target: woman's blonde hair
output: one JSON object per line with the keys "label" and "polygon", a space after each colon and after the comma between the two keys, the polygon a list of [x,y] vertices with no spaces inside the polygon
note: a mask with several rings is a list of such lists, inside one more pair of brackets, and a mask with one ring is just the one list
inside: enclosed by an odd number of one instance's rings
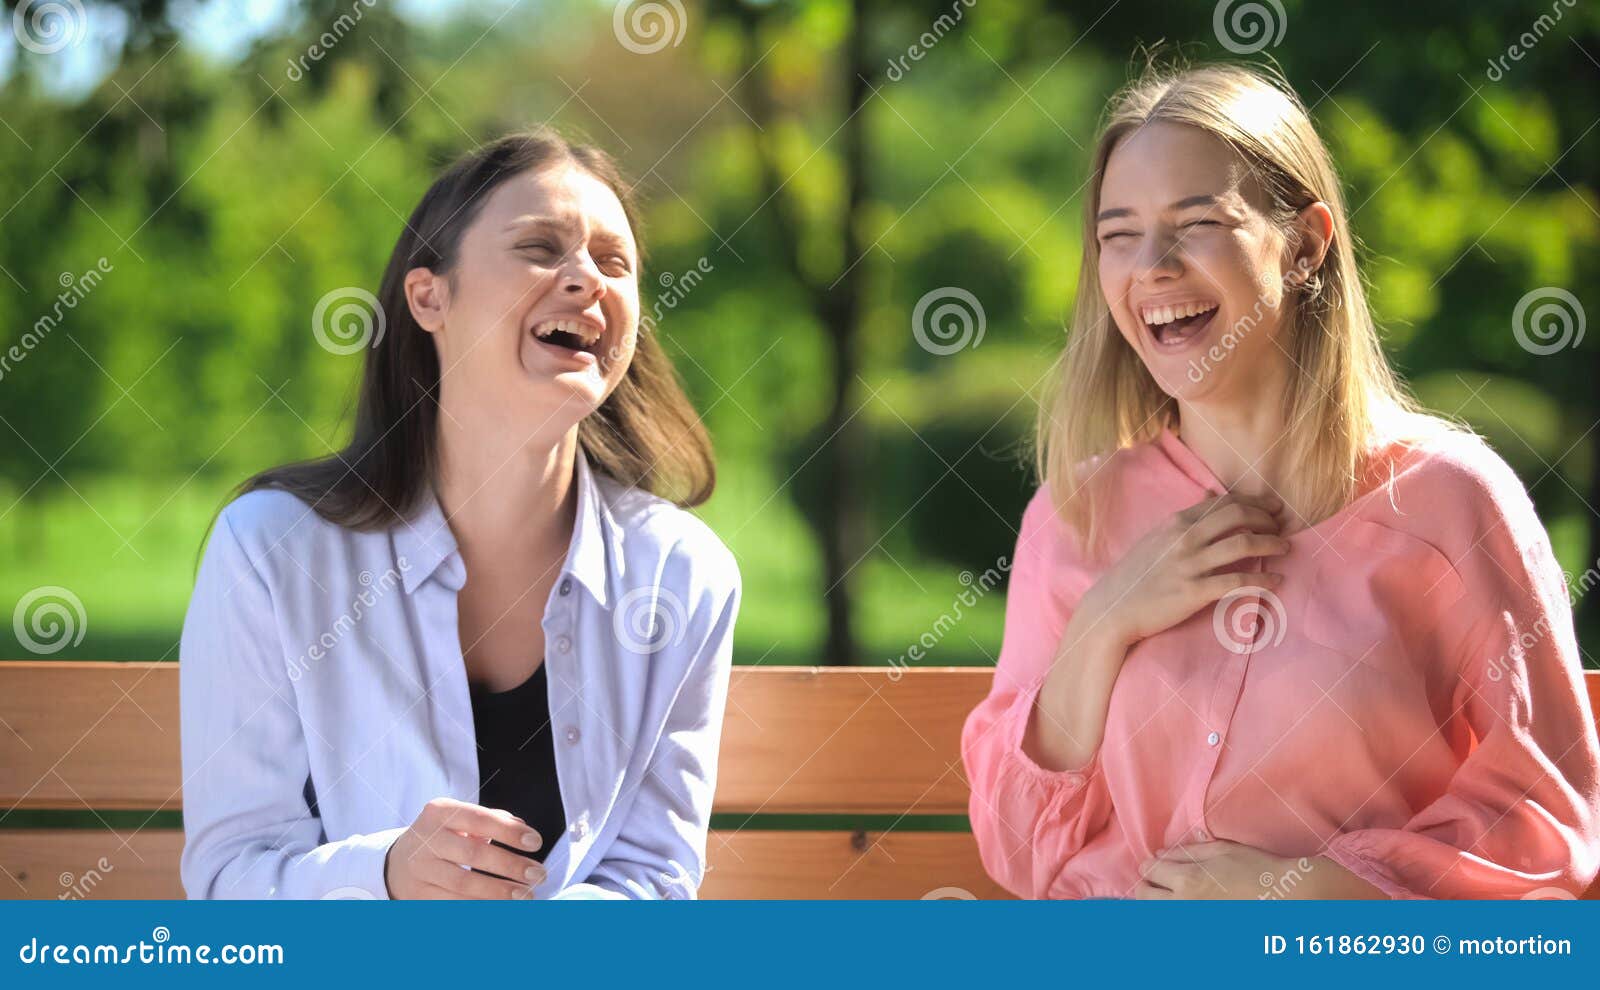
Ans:
{"label": "woman's blonde hair", "polygon": [[1151,70],[1113,96],[1095,146],[1083,215],[1083,261],[1068,344],[1056,379],[1039,408],[1037,465],[1060,515],[1092,553],[1100,549],[1102,513],[1094,482],[1093,458],[1156,437],[1163,429],[1177,426],[1178,410],[1116,328],[1100,286],[1096,218],[1106,163],[1119,141],[1144,124],[1162,121],[1195,126],[1227,142],[1253,170],[1267,198],[1270,218],[1293,239],[1293,221],[1306,206],[1321,200],[1333,215],[1333,237],[1322,266],[1295,288],[1280,339],[1297,368],[1284,395],[1285,443],[1297,470],[1282,494],[1291,505],[1308,507],[1308,525],[1335,513],[1359,491],[1367,467],[1365,453],[1382,433],[1401,440],[1448,425],[1422,413],[1395,377],[1379,343],[1358,269],[1343,196],[1329,153],[1296,95],[1281,77],[1238,65],[1212,65],[1185,69]]}

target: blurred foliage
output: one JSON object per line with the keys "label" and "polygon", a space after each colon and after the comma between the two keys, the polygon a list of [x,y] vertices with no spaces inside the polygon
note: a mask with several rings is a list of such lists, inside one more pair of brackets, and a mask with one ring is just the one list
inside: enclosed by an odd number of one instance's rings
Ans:
{"label": "blurred foliage", "polygon": [[[0,351],[19,342],[100,259],[109,270],[0,380],[0,603],[47,584],[71,588],[86,605],[88,636],[57,656],[172,657],[205,522],[232,485],[253,470],[337,445],[360,359],[326,352],[310,333],[311,311],[331,289],[375,285],[400,225],[440,165],[462,149],[504,130],[547,120],[616,152],[646,194],[647,297],[704,259],[712,271],[666,314],[662,329],[720,449],[720,491],[703,512],[739,555],[747,587],[738,650],[742,662],[820,662],[823,574],[813,525],[830,504],[817,453],[826,443],[833,354],[781,245],[793,243],[800,276],[826,284],[857,265],[865,290],[850,422],[861,433],[869,530],[853,580],[866,662],[897,659],[965,590],[958,577],[1007,557],[1032,484],[1026,446],[1038,385],[1062,346],[1080,261],[1081,192],[1088,146],[1106,98],[1151,47],[1195,59],[1232,57],[1213,33],[1217,5],[1125,1],[1107,9],[1012,2],[871,4],[861,25],[843,0],[754,5],[686,0],[682,42],[642,55],[621,45],[609,2],[451,7],[447,16],[406,19],[384,4],[306,2],[231,59],[205,55],[182,29],[184,5],[142,1],[86,5],[90,20],[121,11],[131,27],[102,82],[68,99],[47,86],[51,58],[16,48],[0,98]],[[1302,92],[1339,161],[1381,323],[1394,358],[1429,404],[1479,427],[1528,482],[1565,566],[1576,574],[1600,557],[1600,339],[1547,356],[1528,353],[1510,332],[1513,307],[1532,288],[1565,286],[1595,313],[1598,159],[1594,98],[1600,19],[1592,4],[1566,9],[1522,56],[1490,71],[1551,4],[1310,4],[1286,0],[1283,40],[1266,50]],[[867,63],[865,202],[848,221],[866,251],[849,259],[837,224],[848,165],[840,159],[850,37],[861,31]],[[943,357],[918,347],[909,314],[927,291],[959,285],[980,299],[987,329],[980,345]],[[994,595],[930,652],[931,663],[988,662],[998,649],[1003,603]],[[762,152],[777,164],[792,224],[768,204]],[[357,5],[362,17],[320,59],[308,47]],[[1588,652],[1600,650],[1600,612],[1582,602]],[[754,85],[771,100],[764,124],[752,117]],[[0,654],[23,655],[8,624],[0,628]]]}

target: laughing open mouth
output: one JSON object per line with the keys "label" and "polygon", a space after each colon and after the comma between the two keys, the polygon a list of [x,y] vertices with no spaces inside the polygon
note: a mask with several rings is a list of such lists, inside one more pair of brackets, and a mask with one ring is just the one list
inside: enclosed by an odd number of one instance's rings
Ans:
{"label": "laughing open mouth", "polygon": [[568,350],[592,353],[601,336],[600,332],[590,324],[582,320],[570,319],[552,319],[541,321],[532,328],[532,332],[539,341]]}
{"label": "laughing open mouth", "polygon": [[1175,304],[1142,306],[1141,317],[1157,342],[1164,345],[1175,345],[1194,338],[1206,329],[1218,310],[1218,304],[1205,299]]}

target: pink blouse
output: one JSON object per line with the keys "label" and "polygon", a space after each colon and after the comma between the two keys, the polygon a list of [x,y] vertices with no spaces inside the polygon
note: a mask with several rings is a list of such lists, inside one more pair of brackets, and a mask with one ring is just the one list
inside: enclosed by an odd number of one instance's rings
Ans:
{"label": "pink blouse", "polygon": [[[1386,448],[1394,476],[1315,526],[1289,534],[1290,552],[1269,562],[1283,584],[1211,606],[1130,649],[1111,695],[1102,745],[1078,772],[1046,770],[1024,755],[1019,742],[1075,604],[1105,567],[1088,565],[1042,488],[1025,511],[1013,564],[1002,650],[990,694],[966,720],[961,747],[971,786],[970,817],[985,867],[998,882],[1023,897],[1131,897],[1142,861],[1176,845],[1220,837],[1293,858],[1325,855],[1394,898],[1469,898],[1580,895],[1600,870],[1600,747],[1584,684],[1564,577],[1524,488],[1510,468],[1477,437],[1449,433],[1415,446]],[[1117,495],[1106,527],[1111,561],[1160,520],[1224,488],[1194,452],[1169,430],[1156,440],[1118,451],[1095,466]]]}

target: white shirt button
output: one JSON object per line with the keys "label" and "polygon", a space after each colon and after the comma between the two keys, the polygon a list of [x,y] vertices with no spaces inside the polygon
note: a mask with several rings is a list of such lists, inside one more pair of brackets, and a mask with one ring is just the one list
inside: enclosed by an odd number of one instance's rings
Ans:
{"label": "white shirt button", "polygon": [[571,580],[568,578],[564,578],[559,587],[559,594],[562,596],[567,596],[571,590]]}
{"label": "white shirt button", "polygon": [[1212,838],[1210,834],[1205,828],[1201,827],[1196,829],[1194,833],[1195,839],[1202,842],[1208,841]]}
{"label": "white shirt button", "polygon": [[566,741],[570,744],[576,744],[579,740],[581,736],[579,729],[576,727],[568,727],[565,733]]}
{"label": "white shirt button", "polygon": [[555,644],[558,652],[563,653],[569,652],[571,648],[571,639],[567,636],[563,635],[558,637]]}
{"label": "white shirt button", "polygon": [[577,838],[582,838],[586,836],[588,832],[588,823],[582,819],[571,824],[569,831]]}
{"label": "white shirt button", "polygon": [[1207,737],[1207,743],[1211,746],[1216,746],[1219,742],[1221,737],[1216,731],[1211,731]]}

